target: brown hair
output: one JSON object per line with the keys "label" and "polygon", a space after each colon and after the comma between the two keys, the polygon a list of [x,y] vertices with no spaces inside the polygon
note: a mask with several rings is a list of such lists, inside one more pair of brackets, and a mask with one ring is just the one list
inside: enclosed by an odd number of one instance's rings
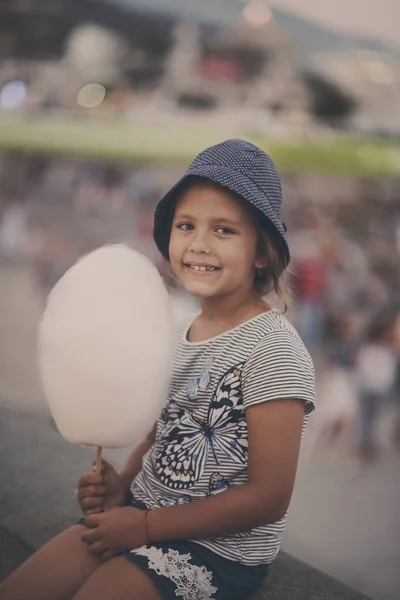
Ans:
{"label": "brown hair", "polygon": [[255,212],[252,206],[250,207],[258,233],[258,240],[257,251],[259,257],[266,266],[256,269],[253,286],[255,291],[262,296],[274,293],[284,306],[284,312],[286,312],[291,302],[291,293],[289,283],[289,274],[286,268],[283,249],[280,248],[282,243],[268,221],[264,218],[260,219],[259,211]]}

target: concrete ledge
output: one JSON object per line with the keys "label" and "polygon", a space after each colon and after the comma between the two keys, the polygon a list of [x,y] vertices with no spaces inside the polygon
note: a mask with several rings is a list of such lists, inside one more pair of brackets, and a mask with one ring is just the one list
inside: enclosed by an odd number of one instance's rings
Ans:
{"label": "concrete ledge", "polygon": [[23,562],[32,554],[33,549],[27,545],[6,529],[0,526],[0,582],[4,579]]}
{"label": "concrete ledge", "polygon": [[351,589],[325,574],[281,551],[271,567],[270,574],[262,589],[252,600],[368,600],[367,597]]}
{"label": "concrete ledge", "polygon": [[[55,430],[46,414],[23,412],[0,402],[0,435],[2,451],[2,462],[0,472],[0,582],[34,551],[49,539],[70,525],[80,516],[75,497],[76,482],[81,474],[90,468],[93,455],[93,450],[69,446]],[[286,554],[281,552],[271,568],[270,575],[263,588],[253,600],[367,600],[367,598],[326,575]],[[122,452],[109,452],[106,459],[118,464],[122,459]]]}

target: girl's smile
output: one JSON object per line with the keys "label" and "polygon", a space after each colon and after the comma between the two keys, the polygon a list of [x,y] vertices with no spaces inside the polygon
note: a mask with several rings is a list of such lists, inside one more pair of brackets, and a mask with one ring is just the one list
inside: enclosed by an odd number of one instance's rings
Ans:
{"label": "girl's smile", "polygon": [[194,273],[194,275],[199,276],[209,276],[218,273],[221,269],[218,267],[204,263],[197,263],[192,261],[184,266]]}

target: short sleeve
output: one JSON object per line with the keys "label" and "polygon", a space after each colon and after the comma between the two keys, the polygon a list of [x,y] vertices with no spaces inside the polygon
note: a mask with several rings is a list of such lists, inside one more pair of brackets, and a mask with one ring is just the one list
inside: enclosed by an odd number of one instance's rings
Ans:
{"label": "short sleeve", "polygon": [[242,370],[242,388],[244,408],[248,408],[253,405],[272,400],[289,398],[303,400],[305,404],[305,414],[311,413],[315,406],[315,376],[312,360],[300,339],[296,334],[284,329],[267,333],[253,349]]}

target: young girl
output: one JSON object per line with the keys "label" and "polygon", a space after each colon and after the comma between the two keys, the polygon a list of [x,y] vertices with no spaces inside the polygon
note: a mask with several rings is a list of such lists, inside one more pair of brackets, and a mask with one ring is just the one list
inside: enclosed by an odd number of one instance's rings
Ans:
{"label": "young girl", "polygon": [[201,301],[201,313],[180,332],[167,402],[160,418],[147,438],[134,450],[120,474],[104,461],[102,475],[84,475],[78,485],[78,498],[85,515],[82,524],[75,525],[44,546],[0,587],[1,600],[17,599],[134,600],[226,600],[245,599],[261,585],[278,550],[295,479],[302,431],[314,406],[314,374],[312,362],[296,332],[281,314],[266,303],[263,296],[270,291],[282,296],[282,277],[290,258],[284,225],[280,221],[281,183],[270,157],[252,144],[239,140],[230,140],[205,150],[196,157],[185,175],[160,202],[155,212],[154,233],[156,244],[187,291]]}

